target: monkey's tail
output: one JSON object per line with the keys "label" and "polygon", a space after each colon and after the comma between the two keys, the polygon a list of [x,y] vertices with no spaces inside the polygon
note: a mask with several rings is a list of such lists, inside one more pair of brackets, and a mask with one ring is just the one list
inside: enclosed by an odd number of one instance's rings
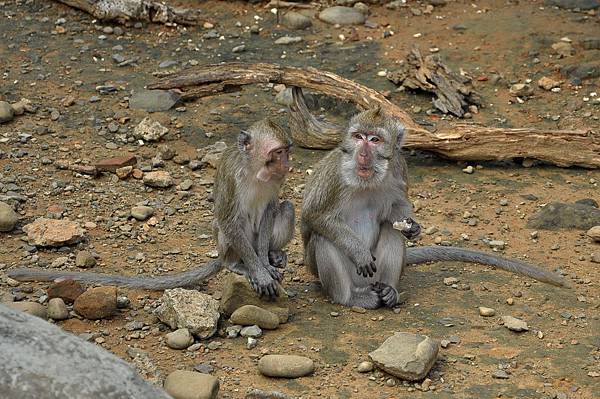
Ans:
{"label": "monkey's tail", "polygon": [[496,267],[503,270],[527,276],[539,281],[561,287],[569,288],[569,285],[562,277],[555,273],[549,272],[540,268],[518,260],[507,258],[472,250],[455,247],[435,246],[427,246],[423,247],[407,247],[406,264],[418,264],[430,262],[445,261],[456,261],[477,263]]}
{"label": "monkey's tail", "polygon": [[222,261],[218,259],[209,262],[206,266],[193,269],[185,272],[162,276],[152,277],[132,277],[83,272],[69,272],[53,271],[38,269],[21,268],[10,270],[7,273],[9,277],[19,281],[53,281],[57,279],[69,279],[89,283],[156,290],[161,290],[180,287],[185,287],[192,286],[206,279],[216,273],[222,268]]}

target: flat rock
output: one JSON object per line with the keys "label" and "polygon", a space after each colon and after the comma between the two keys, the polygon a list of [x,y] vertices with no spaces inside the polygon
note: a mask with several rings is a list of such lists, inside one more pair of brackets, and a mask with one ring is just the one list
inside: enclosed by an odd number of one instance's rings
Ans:
{"label": "flat rock", "polygon": [[190,371],[178,370],[168,375],[165,380],[164,385],[165,391],[175,399],[212,399],[217,398],[219,387],[219,380],[211,375]]}
{"label": "flat rock", "polygon": [[14,117],[14,111],[10,104],[9,103],[4,101],[0,101],[0,124],[5,123],[11,121]]}
{"label": "flat rock", "polygon": [[164,171],[151,171],[153,172],[148,172],[144,174],[143,179],[144,184],[151,187],[160,188],[166,188],[170,187],[174,184],[174,180],[168,172]]}
{"label": "flat rock", "polygon": [[283,15],[282,20],[283,24],[287,27],[294,30],[302,30],[308,28],[312,26],[312,22],[310,18],[300,13],[293,11],[289,11]]}
{"label": "flat rock", "polygon": [[116,170],[128,166],[135,166],[137,163],[137,157],[133,154],[119,157],[115,157],[101,160],[96,163],[95,166],[98,171],[116,173]]}
{"label": "flat rock", "polygon": [[145,206],[141,205],[143,206],[136,206],[132,208],[130,212],[131,216],[137,220],[142,221],[144,221],[154,215],[154,210],[155,209],[149,206]]}
{"label": "flat rock", "polygon": [[78,223],[65,219],[56,219],[38,218],[33,222],[24,226],[23,229],[27,234],[30,244],[38,246],[47,246],[54,247],[68,245],[77,243],[83,240],[85,235],[85,230],[80,227]]}
{"label": "flat rock", "polygon": [[587,230],[595,226],[600,225],[600,209],[588,205],[576,203],[561,203],[556,202],[548,204],[544,207],[535,215],[528,220],[527,227],[533,229],[551,230],[566,229],[572,229]]}
{"label": "flat rock", "polygon": [[293,37],[289,36],[284,36],[275,40],[275,44],[282,45],[287,45],[301,42],[303,40],[302,37],[297,36]]}
{"label": "flat rock", "polygon": [[61,298],[51,298],[48,303],[47,315],[50,319],[57,320],[64,320],[69,318],[69,312],[65,303]]}
{"label": "flat rock", "polygon": [[148,141],[157,141],[168,133],[169,129],[163,126],[157,121],[149,117],[146,117],[135,127],[133,132],[135,137],[141,139]]}
{"label": "flat rock", "polygon": [[96,264],[96,260],[92,253],[88,251],[79,251],[76,256],[75,263],[76,266],[80,268],[91,268],[95,266]]}
{"label": "flat rock", "polygon": [[252,389],[246,393],[245,399],[292,399],[294,398],[278,391],[265,391],[258,389]]}
{"label": "flat rock", "polygon": [[303,356],[291,355],[265,355],[258,361],[258,369],[261,374],[271,377],[296,378],[311,374],[314,370],[314,363],[312,359]]}
{"label": "flat rock", "polygon": [[156,314],[161,321],[169,326],[173,329],[186,328],[195,336],[201,339],[205,339],[214,335],[217,330],[217,324],[220,316],[219,309],[219,302],[209,295],[193,290],[187,290],[180,288],[175,289],[167,290],[166,289],[161,299],[162,304],[156,309]]}
{"label": "flat rock", "polygon": [[545,4],[548,6],[555,6],[559,8],[568,9],[573,9],[577,8],[581,10],[592,10],[600,7],[600,0],[545,0]]}
{"label": "flat rock", "polygon": [[176,349],[185,349],[194,343],[194,339],[192,335],[187,328],[182,328],[177,330],[170,333],[166,334],[166,343],[169,348]]}
{"label": "flat rock", "polygon": [[388,373],[396,377],[412,381],[423,379],[427,374],[435,362],[439,349],[439,343],[426,336],[407,333],[396,333],[390,337],[377,349],[369,354],[370,359],[378,367]]}
{"label": "flat rock", "polygon": [[88,289],[75,300],[74,305],[74,310],[80,315],[89,320],[96,320],[110,317],[117,312],[117,289],[113,286],[106,286],[104,287],[97,287]]}
{"label": "flat rock", "polygon": [[333,6],[325,9],[319,13],[318,18],[323,21],[331,24],[348,25],[358,25],[362,24],[366,21],[366,17],[359,9],[350,7],[338,6]]}
{"label": "flat rock", "polygon": [[288,297],[286,293],[280,291],[280,296],[273,301],[262,300],[252,288],[246,278],[236,274],[232,273],[225,279],[220,308],[222,313],[226,315],[230,315],[239,308],[244,305],[254,305],[267,310],[277,315],[280,323],[286,323],[289,316]]}
{"label": "flat rock", "polygon": [[155,112],[166,111],[170,109],[180,101],[181,97],[180,95],[173,91],[157,90],[139,90],[134,92],[134,93],[129,100],[129,109],[140,109],[149,112]]}
{"label": "flat rock", "polygon": [[527,331],[528,331],[528,326],[526,322],[524,321],[511,316],[502,316],[502,319],[505,327],[512,331],[518,332]]}
{"label": "flat rock", "polygon": [[35,302],[23,301],[21,302],[12,302],[6,303],[6,306],[19,311],[24,312],[33,316],[35,316],[45,320],[47,319],[47,309],[42,304]]}
{"label": "flat rock", "polygon": [[19,216],[10,205],[0,201],[0,232],[8,232],[12,231],[18,222]]}
{"label": "flat rock", "polygon": [[262,332],[261,328],[256,325],[252,325],[252,326],[243,327],[240,332],[240,335],[243,337],[257,338],[261,336],[262,336]]}
{"label": "flat rock", "polygon": [[587,236],[591,238],[592,240],[596,242],[600,242],[600,225],[590,228],[587,232],[586,231]]}
{"label": "flat rock", "polygon": [[64,302],[68,304],[72,304],[79,296],[85,292],[85,290],[82,285],[78,282],[74,280],[63,280],[51,284],[47,290],[47,294],[50,299],[55,298],[61,298]]}
{"label": "flat rock", "polygon": [[279,319],[277,315],[269,311],[254,305],[244,305],[234,311],[230,318],[231,323],[245,326],[256,325],[263,329],[276,329],[279,324]]}

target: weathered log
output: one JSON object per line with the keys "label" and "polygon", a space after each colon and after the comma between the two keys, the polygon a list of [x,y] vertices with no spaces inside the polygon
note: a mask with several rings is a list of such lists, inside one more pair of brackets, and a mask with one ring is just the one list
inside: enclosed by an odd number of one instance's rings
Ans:
{"label": "weathered log", "polygon": [[113,21],[121,23],[132,20],[139,21],[144,21],[156,23],[176,23],[186,25],[197,25],[202,23],[200,14],[200,10],[171,7],[163,3],[147,0],[56,0],[59,2],[86,12],[98,19],[104,21]]}
{"label": "weathered log", "polygon": [[[190,99],[218,94],[225,91],[237,90],[244,85],[259,83],[270,83],[307,88],[346,101],[354,103],[360,108],[365,109],[378,105],[387,113],[401,121],[406,126],[408,135],[405,147],[435,152],[456,160],[502,160],[514,158],[530,158],[561,166],[579,166],[589,168],[600,168],[600,132],[588,130],[551,130],[490,128],[473,125],[460,124],[432,133],[415,123],[409,115],[377,91],[332,73],[311,68],[302,69],[269,64],[226,63],[193,68],[180,73],[163,78],[148,86],[151,89],[167,89],[178,88],[182,90],[184,99]],[[339,140],[339,128],[326,130],[326,136],[312,141],[308,137],[301,143],[308,148],[333,148]]]}
{"label": "weathered log", "polygon": [[114,398],[149,398],[166,399],[171,398],[163,391],[154,387],[140,377],[130,365],[97,345],[84,341],[39,318],[9,308],[0,304],[0,390],[2,398],[38,399],[43,398],[53,399]]}

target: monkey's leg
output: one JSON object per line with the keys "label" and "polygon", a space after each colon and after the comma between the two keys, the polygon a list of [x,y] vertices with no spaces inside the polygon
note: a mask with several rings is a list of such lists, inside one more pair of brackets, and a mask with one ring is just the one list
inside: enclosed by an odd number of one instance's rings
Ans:
{"label": "monkey's leg", "polygon": [[346,306],[357,306],[370,309],[374,309],[380,307],[382,302],[377,292],[373,289],[369,283],[369,279],[359,276],[356,272],[356,265],[332,243],[321,236],[313,234],[310,240],[314,240],[310,245],[314,251],[314,258],[318,272],[319,278],[322,284],[324,290],[333,302],[342,304]]}
{"label": "monkey's leg", "polygon": [[378,293],[382,301],[386,306],[391,307],[395,306],[398,302],[398,292],[399,284],[405,264],[405,245],[402,233],[397,230],[393,229],[389,222],[381,225],[379,237],[375,251],[376,263],[378,272],[376,276],[377,280],[373,287]]}
{"label": "monkey's leg", "polygon": [[274,216],[273,229],[269,244],[269,251],[268,256],[270,265],[279,268],[285,268],[287,264],[287,254],[281,249],[284,247],[290,242],[293,237],[295,224],[295,214],[293,204],[289,201],[283,201],[276,207]]}

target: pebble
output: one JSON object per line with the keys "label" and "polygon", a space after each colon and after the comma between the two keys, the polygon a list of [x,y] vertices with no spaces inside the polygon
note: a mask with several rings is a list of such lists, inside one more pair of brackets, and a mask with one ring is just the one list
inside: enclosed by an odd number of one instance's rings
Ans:
{"label": "pebble", "polygon": [[290,11],[283,15],[282,20],[283,24],[287,27],[294,30],[302,30],[308,28],[312,26],[312,22],[310,18],[298,12]]}
{"label": "pebble", "polygon": [[296,378],[311,374],[314,370],[314,362],[309,358],[303,356],[291,355],[265,355],[258,361],[258,369],[261,374],[271,377]]}
{"label": "pebble", "polygon": [[518,83],[511,86],[509,90],[510,94],[516,97],[525,97],[533,95],[533,89],[527,84]]}
{"label": "pebble", "polygon": [[486,307],[479,307],[479,314],[484,317],[491,317],[495,315],[495,309]]}
{"label": "pebble", "polygon": [[258,340],[255,338],[251,337],[247,337],[247,342],[246,346],[248,350],[254,349],[257,345],[258,344]]}
{"label": "pebble", "polygon": [[180,102],[182,96],[174,91],[164,90],[138,90],[133,93],[129,100],[129,109],[137,109],[144,110],[148,112],[163,112],[168,110]]}
{"label": "pebble", "polygon": [[215,369],[211,364],[207,363],[201,363],[194,366],[194,370],[195,370],[200,373],[205,374],[212,374]]}
{"label": "pebble", "polygon": [[188,348],[189,346],[193,344],[194,340],[193,336],[187,328],[182,328],[166,334],[166,343],[169,348],[173,349],[177,349],[179,350]]}
{"label": "pebble", "polygon": [[229,320],[234,324],[245,326],[257,325],[259,327],[263,329],[276,329],[279,324],[279,319],[277,315],[269,311],[253,305],[244,305],[233,312]]}
{"label": "pebble", "polygon": [[546,77],[542,77],[537,82],[539,87],[544,89],[545,90],[549,91],[553,89],[554,88],[559,87],[561,83],[550,78]]}
{"label": "pebble", "polygon": [[364,24],[366,20],[365,14],[358,9],[349,7],[339,6],[333,6],[325,9],[319,13],[318,18],[323,21],[331,24],[348,25],[357,25]]}
{"label": "pebble", "polygon": [[504,249],[505,245],[505,242],[501,240],[490,240],[489,242],[488,240],[488,245],[492,248],[500,249]]}
{"label": "pebble", "polygon": [[[596,242],[600,242],[600,224],[599,226],[595,226],[591,228],[586,232],[587,236],[591,238],[592,240]],[[0,226],[1,226],[1,215],[0,217]],[[1,209],[0,211],[0,216],[1,214]],[[1,227],[0,227],[0,231],[1,231]]]}
{"label": "pebble", "polygon": [[91,268],[95,266],[96,264],[96,260],[94,256],[88,251],[79,251],[76,256],[75,263],[76,266],[80,268]]}
{"label": "pebble", "polygon": [[183,191],[187,191],[191,189],[193,186],[193,181],[190,179],[186,179],[179,184],[179,188]]}
{"label": "pebble", "polygon": [[10,205],[0,201],[0,232],[9,232],[13,230],[18,222],[19,216]]}
{"label": "pebble", "polygon": [[453,286],[451,285],[456,284],[460,281],[458,278],[454,277],[448,277],[443,279],[443,283],[447,286]]}
{"label": "pebble", "polygon": [[228,338],[236,338],[239,334],[241,332],[242,326],[240,325],[234,325],[226,328],[227,339]]}
{"label": "pebble", "polygon": [[595,263],[599,263],[600,265],[600,252],[595,252],[591,254],[591,262]]}
{"label": "pebble", "polygon": [[152,171],[144,174],[143,179],[144,184],[150,187],[159,188],[166,188],[170,187],[174,184],[174,180],[171,176],[168,171]]}
{"label": "pebble", "polygon": [[72,304],[85,290],[82,285],[78,282],[73,280],[63,280],[51,284],[46,292],[49,299],[56,298],[61,298],[64,302],[68,304]]}
{"label": "pebble", "polygon": [[511,316],[502,316],[502,318],[505,327],[512,331],[519,332],[523,331],[527,331],[529,329],[527,324],[525,321],[515,318]]}
{"label": "pebble", "polygon": [[137,138],[152,142],[160,140],[164,136],[168,133],[169,129],[163,126],[157,121],[149,117],[145,117],[134,129],[134,136]]}
{"label": "pebble", "polygon": [[206,345],[207,349],[212,350],[216,350],[221,348],[223,344],[221,343],[223,342],[215,341],[211,341]]}
{"label": "pebble", "polygon": [[48,303],[47,315],[50,319],[57,320],[64,320],[69,318],[69,312],[65,303],[61,298],[51,298]]}
{"label": "pebble", "polygon": [[470,165],[465,168],[461,170],[464,171],[462,172],[469,174],[470,174],[474,173],[474,169],[473,166]]}
{"label": "pebble", "polygon": [[164,382],[164,390],[175,399],[216,399],[219,391],[219,381],[216,377],[206,374],[191,371],[181,370],[177,370],[168,375]]}
{"label": "pebble", "polygon": [[371,372],[374,368],[374,366],[372,362],[366,361],[362,361],[357,367],[357,371],[360,373],[364,373]]}
{"label": "pebble", "polygon": [[13,109],[9,103],[4,101],[0,101],[0,124],[3,123],[10,122],[14,117],[14,113]]}
{"label": "pebble", "polygon": [[237,53],[244,52],[246,48],[245,45],[239,45],[232,48],[232,53]]}
{"label": "pebble", "polygon": [[304,38],[297,36],[296,37],[284,36],[275,40],[275,44],[282,45],[287,45],[301,42]]}
{"label": "pebble", "polygon": [[74,303],[74,310],[80,315],[87,319],[92,320],[107,318],[115,314],[117,310],[117,292],[116,287],[110,286],[102,287],[91,288],[87,290],[79,296],[77,298]]}
{"label": "pebble", "polygon": [[254,326],[249,326],[241,328],[240,335],[243,337],[248,337],[257,338],[261,336],[262,334],[262,330],[256,325],[252,325]]}
{"label": "pebble", "polygon": [[147,206],[136,206],[132,208],[131,207],[130,215],[131,213],[131,217],[135,218],[135,219],[140,221],[144,221],[153,216],[155,211],[153,207]]}
{"label": "pebble", "polygon": [[509,374],[506,371],[502,370],[497,370],[492,374],[492,378],[497,379],[507,379],[509,378]]}
{"label": "pebble", "polygon": [[45,307],[37,302],[32,302],[25,301],[21,302],[10,302],[3,304],[13,309],[27,313],[31,315],[36,316],[43,319],[47,319],[47,311]]}

